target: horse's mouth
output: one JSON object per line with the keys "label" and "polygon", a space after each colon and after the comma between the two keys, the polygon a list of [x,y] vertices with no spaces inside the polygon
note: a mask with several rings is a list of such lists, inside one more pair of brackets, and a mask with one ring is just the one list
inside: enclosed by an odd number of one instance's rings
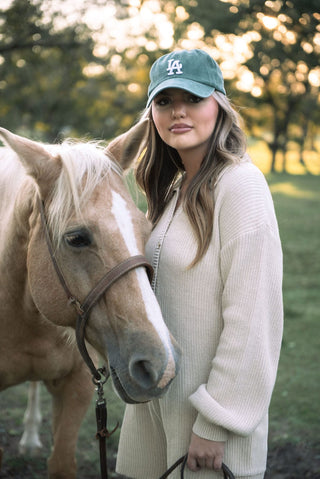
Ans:
{"label": "horse's mouth", "polygon": [[137,401],[133,399],[128,395],[121,382],[114,368],[110,365],[110,371],[113,383],[114,383],[115,387],[121,398],[124,401],[128,404],[139,404],[145,402],[149,402],[147,401]]}

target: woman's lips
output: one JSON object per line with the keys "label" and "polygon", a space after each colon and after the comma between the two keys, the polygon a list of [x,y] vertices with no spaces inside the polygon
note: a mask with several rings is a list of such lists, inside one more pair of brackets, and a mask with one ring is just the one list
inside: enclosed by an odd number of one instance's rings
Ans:
{"label": "woman's lips", "polygon": [[180,134],[188,132],[192,129],[192,126],[191,126],[187,124],[174,124],[169,128],[170,132],[177,134]]}

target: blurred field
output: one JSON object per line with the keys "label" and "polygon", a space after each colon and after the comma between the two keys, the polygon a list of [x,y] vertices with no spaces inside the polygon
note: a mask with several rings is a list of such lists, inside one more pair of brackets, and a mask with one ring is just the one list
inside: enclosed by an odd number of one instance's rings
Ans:
{"label": "blurred field", "polygon": [[[285,169],[285,173],[288,173],[292,175],[303,175],[307,173],[315,175],[320,175],[320,141],[316,141],[317,151],[303,151],[303,161],[305,162],[306,168],[300,163],[300,157],[297,145],[293,143],[289,143],[289,148],[284,161],[282,154],[278,153],[276,157],[276,163],[275,168],[277,173],[282,173]],[[251,140],[249,138],[248,145],[248,150],[254,163],[266,174],[270,173],[271,159],[271,155],[265,143],[261,141]]]}
{"label": "blurred field", "polygon": [[319,442],[320,385],[319,376],[319,362],[320,340],[319,327],[320,305],[320,252],[319,248],[320,228],[320,176],[293,176],[280,179],[274,176],[269,178],[270,187],[272,191],[278,218],[284,253],[284,286],[285,324],[282,352],[277,383],[273,398],[271,410],[271,441]]}
{"label": "blurred field", "polygon": [[[284,258],[284,284],[285,324],[283,344],[278,376],[270,411],[270,450],[275,451],[280,447],[289,445],[302,451],[300,461],[309,460],[305,467],[311,470],[313,463],[315,474],[311,476],[301,473],[278,476],[285,478],[320,477],[320,469],[314,464],[319,463],[320,451],[319,435],[320,395],[319,366],[320,336],[319,332],[320,298],[319,290],[320,284],[320,176],[315,176],[303,174],[296,159],[292,158],[290,167],[292,174],[276,174],[267,176],[275,204],[283,246]],[[0,477],[31,478],[45,478],[45,459],[50,448],[50,402],[48,394],[43,388],[43,407],[44,421],[42,435],[45,449],[38,460],[17,459],[17,444],[22,432],[22,422],[26,401],[26,384],[4,391],[0,396],[0,444],[5,450],[3,473]],[[78,454],[79,470],[79,478],[98,478],[98,447],[95,436],[94,401],[81,428]],[[110,429],[122,418],[123,406],[108,386],[107,393],[109,408],[109,425]],[[254,144],[250,149],[254,161],[265,172],[267,167],[266,152],[262,156],[261,145]],[[116,450],[119,431],[109,441],[109,457],[113,458]],[[310,156],[308,167],[319,173],[319,160]],[[285,457],[286,463],[284,467],[287,471],[295,458]]]}
{"label": "blurred field", "polygon": [[[308,168],[315,176],[308,175],[299,161],[299,153],[291,150],[287,164],[287,170],[292,173],[266,174],[274,200],[283,247],[284,259],[284,283],[283,287],[285,314],[285,322],[283,343],[278,376],[270,411],[270,445],[288,442],[304,444],[314,443],[320,446],[320,430],[319,426],[320,402],[319,360],[320,342],[319,326],[320,312],[320,252],[319,248],[320,230],[320,161],[320,155],[313,152],[304,152],[304,160]],[[270,159],[262,144],[251,144],[250,152],[254,162],[265,173],[269,171]]]}

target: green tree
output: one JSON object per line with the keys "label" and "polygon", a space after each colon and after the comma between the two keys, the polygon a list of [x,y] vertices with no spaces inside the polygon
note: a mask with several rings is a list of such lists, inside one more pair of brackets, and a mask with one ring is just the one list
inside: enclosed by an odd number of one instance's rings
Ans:
{"label": "green tree", "polygon": [[[156,56],[147,54],[144,47],[138,47],[132,55],[132,48],[126,48],[120,51],[117,45],[111,45],[104,56],[96,54],[95,32],[82,22],[82,14],[90,7],[100,3],[96,0],[81,1],[81,8],[71,24],[70,18],[65,18],[59,6],[59,0],[14,0],[8,9],[0,11],[0,124],[19,133],[34,136],[46,141],[53,141],[65,136],[84,136],[109,139],[129,128],[136,119],[138,112],[145,107],[145,91],[150,63]],[[120,19],[126,18],[127,9],[119,3],[116,16]]]}
{"label": "green tree", "polygon": [[[305,139],[315,132],[317,123],[319,90],[316,75],[320,78],[319,61],[320,42],[319,23],[320,16],[315,0],[299,0],[295,2],[288,0],[211,0],[159,0],[162,12],[166,14],[173,27],[173,44],[170,48],[195,46],[212,48],[223,65],[225,58],[224,45],[221,41],[221,36],[225,37],[228,46],[233,45],[233,51],[228,54],[238,61],[233,73],[226,78],[227,89],[235,103],[245,107],[241,110],[251,135],[263,139],[269,147],[272,158],[270,168],[273,172],[276,168],[276,158],[280,158],[282,153],[283,162],[277,165],[277,170],[286,168],[286,153],[290,140],[298,143],[301,153],[301,163],[305,165],[302,153],[305,147]],[[143,47],[138,47],[133,35],[132,40],[133,46],[121,52],[125,64],[129,65],[127,83],[137,75],[147,80],[146,74],[142,75],[137,64],[130,62],[133,51],[137,58],[147,56],[145,66],[149,68],[153,60],[161,54],[165,54],[168,50],[162,49],[156,24],[145,32],[145,39],[157,47],[150,51]],[[248,42],[248,52],[245,59],[238,54],[236,41],[238,37]],[[243,78],[248,71],[252,77],[252,85],[244,89]],[[191,29],[200,31],[198,41],[192,41]],[[129,14],[121,5],[121,18],[125,19]],[[140,9],[145,2],[140,1]],[[138,100],[134,105],[140,104]]]}
{"label": "green tree", "polygon": [[310,81],[310,73],[315,72],[319,64],[319,54],[320,50],[318,29],[320,16],[315,1],[305,0],[296,2],[266,2],[262,10],[258,10],[257,2],[253,2],[250,14],[256,18],[256,24],[260,25],[260,38],[254,45],[254,54],[247,64],[248,68],[253,71],[257,82],[262,85],[263,99],[269,105],[270,111],[272,138],[268,145],[272,153],[271,171],[275,171],[277,151],[282,151],[284,160],[289,139],[294,139],[290,134],[290,127],[294,124],[300,125],[300,134],[299,143],[303,149],[308,126],[315,122],[319,91],[318,86]]}
{"label": "green tree", "polygon": [[84,66],[93,59],[93,42],[89,30],[86,25],[79,23],[59,29],[55,24],[57,13],[46,18],[42,0],[14,0],[8,10],[0,10],[0,112],[1,124],[6,127],[23,132],[37,131],[38,136],[52,141],[66,128],[81,132],[87,132],[88,115],[83,103],[89,104],[92,99],[93,92],[87,84],[87,79],[83,72]]}
{"label": "green tree", "polygon": [[[253,73],[256,87],[246,94],[245,101],[249,108],[243,110],[243,114],[246,118],[249,125],[256,132],[255,122],[262,124],[266,133],[262,135],[272,153],[271,170],[275,170],[277,153],[282,151],[284,158],[289,139],[298,140],[302,150],[307,130],[314,128],[319,102],[319,91],[320,75],[319,64],[320,42],[319,22],[320,18],[319,7],[317,0],[266,0],[224,0],[213,2],[209,0],[199,0],[195,1],[181,0],[175,3],[171,19],[174,23],[178,6],[183,7],[189,15],[182,24],[178,22],[175,32],[175,40],[179,46],[179,39],[184,38],[190,25],[197,23],[204,29],[203,39],[207,46],[217,47],[216,40],[217,36],[222,33],[228,38],[236,36],[240,37],[252,33],[250,42],[251,56],[241,64]],[[244,96],[236,87],[237,73],[228,91],[233,92],[233,98]],[[297,130],[292,126],[298,123],[301,127],[300,137],[292,137],[290,132]],[[261,112],[261,119],[257,114],[257,107]],[[239,69],[239,73],[243,74],[243,68]],[[162,2],[163,8],[167,2]],[[237,57],[237,50],[233,54]]]}

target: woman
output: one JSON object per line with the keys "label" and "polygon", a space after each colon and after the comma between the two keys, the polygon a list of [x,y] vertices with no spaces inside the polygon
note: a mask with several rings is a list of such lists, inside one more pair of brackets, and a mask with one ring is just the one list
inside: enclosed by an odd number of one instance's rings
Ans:
{"label": "woman", "polygon": [[[137,479],[157,479],[182,455],[188,452],[186,478],[221,478],[221,462],[226,463],[237,478],[263,479],[266,466],[268,419],[268,409],[275,380],[282,335],[282,252],[271,195],[263,175],[251,162],[246,152],[245,137],[239,125],[239,118],[226,97],[222,74],[216,62],[202,50],[172,52],[158,59],[151,68],[146,115],[151,119],[145,154],[138,165],[136,174],[138,183],[145,191],[148,203],[148,215],[153,224],[152,234],[147,244],[146,253],[155,270],[153,286],[168,327],[183,350],[182,368],[165,397],[145,404],[127,406],[120,439],[117,468],[118,472]],[[178,478],[180,473],[176,472],[169,477]]]}

